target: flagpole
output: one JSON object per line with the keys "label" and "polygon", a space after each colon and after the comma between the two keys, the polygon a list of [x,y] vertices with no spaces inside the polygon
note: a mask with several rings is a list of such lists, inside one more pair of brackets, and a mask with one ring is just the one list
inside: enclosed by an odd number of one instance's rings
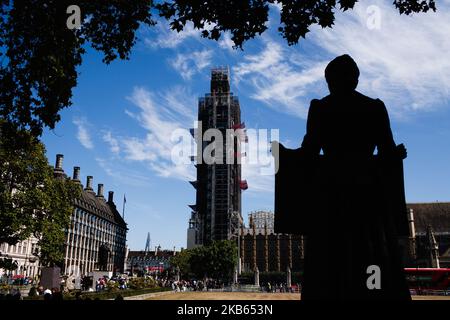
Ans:
{"label": "flagpole", "polygon": [[126,199],[125,194],[124,193],[123,206],[123,213],[122,214],[124,220],[125,205],[126,201]]}

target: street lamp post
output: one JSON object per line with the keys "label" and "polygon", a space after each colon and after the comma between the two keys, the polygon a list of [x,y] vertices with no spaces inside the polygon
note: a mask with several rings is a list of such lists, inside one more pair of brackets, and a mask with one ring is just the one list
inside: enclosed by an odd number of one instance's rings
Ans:
{"label": "street lamp post", "polygon": [[[31,256],[31,258],[30,256],[28,260],[30,263],[30,267],[29,268],[33,270],[32,276],[30,271],[30,275],[34,281],[35,273],[35,268],[36,266],[34,264],[37,260],[37,257],[33,256]],[[31,266],[32,263],[33,265]]]}
{"label": "street lamp post", "polygon": [[[16,268],[15,270],[16,270],[20,269],[18,267],[19,264],[17,260],[14,260],[13,264],[17,267]],[[18,274],[17,270],[16,272],[16,276]]]}
{"label": "street lamp post", "polygon": [[232,214],[232,223],[235,235],[237,236],[237,264],[235,272],[234,282],[236,285],[238,281],[238,277],[241,273],[241,265],[240,244],[240,234],[239,234],[241,227],[241,220],[238,212],[234,211]]}
{"label": "street lamp post", "polygon": [[241,256],[240,249],[241,251],[240,236],[240,228],[241,230],[240,220],[238,224],[238,228],[237,235],[238,239],[237,243],[238,247],[238,267],[237,269],[238,275],[241,275]]}

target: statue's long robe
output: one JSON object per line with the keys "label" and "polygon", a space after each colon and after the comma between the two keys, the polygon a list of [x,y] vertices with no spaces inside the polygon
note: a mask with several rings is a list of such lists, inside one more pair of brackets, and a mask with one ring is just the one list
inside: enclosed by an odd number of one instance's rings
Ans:
{"label": "statue's long robe", "polygon": [[[371,99],[355,91],[347,96],[328,96],[321,100],[312,100],[308,116],[307,131],[300,149],[292,150],[280,146],[275,181],[275,232],[305,234],[305,266],[301,299],[411,299],[405,279],[398,244],[398,236],[408,236],[408,225],[403,183],[402,159],[398,157],[384,104],[379,100]],[[381,289],[370,289],[372,271],[367,268],[374,265],[380,268]],[[377,157],[373,155],[376,146],[378,152]]]}

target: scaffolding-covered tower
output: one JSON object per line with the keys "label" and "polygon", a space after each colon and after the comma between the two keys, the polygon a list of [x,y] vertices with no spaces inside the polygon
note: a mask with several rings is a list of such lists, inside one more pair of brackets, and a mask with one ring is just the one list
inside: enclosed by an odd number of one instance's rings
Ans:
{"label": "scaffolding-covered tower", "polygon": [[[198,120],[201,125],[201,133],[199,128],[190,130],[197,143],[197,155],[191,159],[196,162],[197,180],[190,182],[196,190],[196,205],[188,205],[192,210],[189,223],[187,248],[199,245],[206,245],[215,240],[223,240],[230,239],[235,231],[233,227],[233,219],[237,218],[242,222],[241,209],[241,189],[247,189],[247,182],[241,180],[240,142],[246,141],[246,137],[241,135],[233,136],[234,150],[227,150],[226,145],[227,129],[242,129],[246,126],[241,122],[239,101],[230,90],[230,83],[229,70],[226,66],[212,69],[211,74],[211,92],[198,100]],[[219,129],[223,138],[223,154],[222,163],[206,164],[203,155],[204,148],[212,141],[204,141],[197,135],[204,134],[208,129]],[[227,152],[234,152],[231,156],[233,163],[227,163]],[[221,156],[216,154],[217,159]]]}
{"label": "scaffolding-covered tower", "polygon": [[256,230],[263,230],[267,227],[268,232],[274,232],[274,213],[270,211],[264,211],[260,210],[258,211],[254,211],[248,214],[249,220],[250,221],[251,221],[253,225],[248,227],[252,228],[255,227]]}

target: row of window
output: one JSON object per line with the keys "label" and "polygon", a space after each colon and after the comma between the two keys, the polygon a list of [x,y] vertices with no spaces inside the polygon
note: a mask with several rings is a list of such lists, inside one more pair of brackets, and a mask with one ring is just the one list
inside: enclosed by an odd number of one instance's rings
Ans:
{"label": "row of window", "polygon": [[30,247],[30,243],[31,242],[27,241],[25,242],[19,242],[18,244],[14,245],[9,245],[5,243],[0,244],[0,250],[2,253],[21,254],[31,254],[35,252],[37,247],[37,244],[33,242],[34,243],[31,243],[31,251],[29,251]]}
{"label": "row of window", "polygon": [[[73,259],[78,260],[82,258],[87,261],[97,261],[98,259],[98,250],[91,250],[88,248],[80,248],[76,246],[69,246],[68,251],[68,258],[70,257]],[[113,260],[115,256],[123,256],[123,254],[121,254],[115,250],[112,250],[111,254],[109,258]],[[72,250],[72,255],[71,253]]]}
{"label": "row of window", "polygon": [[170,260],[172,258],[161,258],[143,257],[131,257],[133,258],[129,258],[129,260],[134,261],[140,261],[157,262],[166,262]]}
{"label": "row of window", "polygon": [[82,234],[86,234],[94,236],[101,237],[102,235],[106,235],[110,237],[113,237],[117,239],[126,240],[125,236],[122,235],[118,233],[110,232],[100,229],[95,226],[84,225],[77,223],[75,223],[71,225],[70,229],[75,233]]}
{"label": "row of window", "polygon": [[117,242],[113,241],[113,237],[107,237],[103,241],[99,241],[99,239],[96,239],[75,234],[71,234],[68,240],[69,245],[71,245],[77,247],[81,247],[81,246],[89,248],[93,245],[95,247],[99,246],[100,242],[105,242],[111,244],[112,249],[113,251],[120,250],[124,250],[125,248],[125,241]]}
{"label": "row of window", "polygon": [[116,228],[116,226],[110,222],[95,215],[87,212],[79,208],[76,208],[73,216],[72,217],[72,221],[84,224],[90,223],[90,225],[94,225],[100,229],[105,229],[109,232],[117,234],[124,236],[126,235],[126,230],[122,228]]}
{"label": "row of window", "polygon": [[84,233],[95,236],[98,238],[105,232],[108,236],[114,237],[120,241],[126,241],[126,229],[118,227],[105,220],[99,218],[78,208],[75,210],[75,214],[72,220],[71,229],[72,227],[75,233],[84,231]]}

